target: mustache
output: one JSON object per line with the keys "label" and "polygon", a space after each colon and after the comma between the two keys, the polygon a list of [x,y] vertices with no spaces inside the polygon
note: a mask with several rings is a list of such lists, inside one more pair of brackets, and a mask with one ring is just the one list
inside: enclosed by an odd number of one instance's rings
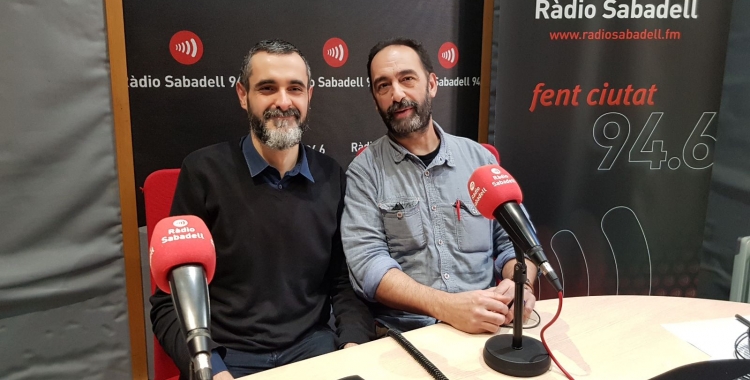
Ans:
{"label": "mustache", "polygon": [[293,107],[291,107],[285,111],[276,108],[274,109],[269,109],[263,113],[263,117],[266,121],[272,118],[285,117],[294,117],[298,120],[300,119],[301,115],[299,110]]}
{"label": "mustache", "polygon": [[391,115],[396,112],[400,111],[404,109],[412,107],[417,108],[420,104],[415,101],[404,98],[400,101],[400,102],[392,104],[388,109],[387,111],[389,115]]}

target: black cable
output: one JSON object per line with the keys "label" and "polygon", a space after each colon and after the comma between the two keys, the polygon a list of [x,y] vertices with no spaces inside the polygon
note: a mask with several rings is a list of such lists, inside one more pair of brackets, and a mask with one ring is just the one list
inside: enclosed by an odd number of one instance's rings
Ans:
{"label": "black cable", "polygon": [[388,328],[386,335],[390,336],[396,340],[398,344],[402,346],[435,380],[448,380],[448,378],[432,363],[399,332]]}
{"label": "black cable", "polygon": [[[532,310],[532,311],[536,316],[537,317],[535,323],[532,325],[527,326],[525,325],[521,328],[526,329],[531,329],[539,326],[541,322],[541,318],[537,311],[536,310]],[[513,327],[513,322],[509,324],[501,325],[501,327]]]}
{"label": "black cable", "polygon": [[[748,356],[748,347],[747,342],[748,336],[748,332],[744,332],[738,336],[736,340],[734,345],[735,349],[734,355],[736,359],[750,359],[750,356]],[[740,348],[743,342],[744,339],[746,342],[744,347]]]}

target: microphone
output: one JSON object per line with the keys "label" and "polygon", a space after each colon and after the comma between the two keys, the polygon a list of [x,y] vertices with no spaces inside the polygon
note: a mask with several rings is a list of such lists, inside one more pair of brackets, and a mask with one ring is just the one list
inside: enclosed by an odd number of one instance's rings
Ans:
{"label": "microphone", "polygon": [[493,165],[480,166],[471,176],[468,183],[469,193],[472,201],[482,215],[489,219],[496,219],[508,234],[511,240],[540,270],[545,277],[558,292],[562,291],[562,285],[555,272],[549,263],[545,255],[531,223],[520,205],[523,197],[519,186],[514,178],[506,171],[498,165]]}
{"label": "microphone", "polygon": [[150,243],[150,265],[153,278],[159,289],[171,295],[182,330],[187,336],[186,342],[192,361],[192,367],[200,380],[209,380],[213,377],[210,362],[210,311],[208,289],[208,283],[213,279],[216,262],[215,247],[210,233],[206,225],[200,218],[190,215],[166,217],[155,226]]}

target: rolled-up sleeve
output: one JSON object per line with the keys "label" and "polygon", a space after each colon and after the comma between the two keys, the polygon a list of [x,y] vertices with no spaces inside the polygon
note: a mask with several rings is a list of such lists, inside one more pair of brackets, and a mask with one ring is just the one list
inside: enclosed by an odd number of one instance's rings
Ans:
{"label": "rolled-up sleeve", "polygon": [[357,293],[368,301],[375,302],[375,295],[380,282],[387,271],[393,268],[401,269],[400,265],[390,256],[386,240],[382,217],[377,201],[377,192],[374,167],[368,167],[366,158],[362,155],[354,160],[347,171],[347,187],[344,212],[342,218],[341,229],[342,241],[349,269],[353,288]]}

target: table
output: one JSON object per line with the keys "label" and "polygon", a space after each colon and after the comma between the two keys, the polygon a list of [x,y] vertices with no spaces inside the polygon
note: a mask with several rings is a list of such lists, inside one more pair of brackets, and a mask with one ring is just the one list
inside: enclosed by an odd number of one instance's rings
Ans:
{"label": "table", "polygon": [[[546,340],[556,358],[575,379],[647,379],[679,366],[709,359],[708,355],[664,329],[662,324],[732,317],[736,314],[750,315],[750,304],[690,298],[647,296],[593,296],[565,298],[560,318],[545,333]],[[242,378],[248,380],[281,379],[334,380],[357,374],[366,380],[408,380],[431,379],[430,375],[391,338],[384,338],[366,344],[295,363]],[[510,378],[489,368],[482,359],[484,344],[491,334],[467,334],[443,323],[404,333],[405,337],[444,373],[450,379],[501,379]],[[524,330],[524,334],[538,338],[542,327],[551,320],[557,309],[558,299],[538,301],[536,307],[542,322],[539,327]],[[554,362],[548,372],[536,378],[541,379],[566,379]],[[502,328],[498,334],[512,334],[511,328]]]}

